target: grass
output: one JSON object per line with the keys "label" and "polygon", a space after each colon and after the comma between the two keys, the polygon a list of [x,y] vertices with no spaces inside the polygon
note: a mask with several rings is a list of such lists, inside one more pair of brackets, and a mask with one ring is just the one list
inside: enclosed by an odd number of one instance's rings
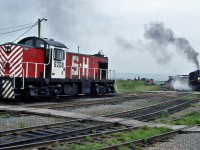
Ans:
{"label": "grass", "polygon": [[19,128],[25,128],[27,126],[23,123],[19,123]]}
{"label": "grass", "polygon": [[[127,132],[118,132],[111,135],[104,135],[100,138],[103,140],[100,144],[100,142],[96,142],[92,140],[92,137],[87,136],[85,140],[86,142],[83,146],[83,144],[74,143],[72,144],[60,145],[56,144],[56,148],[70,150],[89,150],[101,148],[116,145],[122,143],[136,140],[140,139],[144,139],[144,142],[147,143],[147,138],[153,136],[171,131],[171,129],[160,127],[161,128],[156,127],[152,128],[153,127],[148,127],[144,126],[146,127],[142,127],[136,130],[132,130]],[[124,146],[122,146],[118,149],[123,150],[128,150],[128,147]],[[136,148],[139,150],[140,148],[141,147]]]}
{"label": "grass", "polygon": [[186,115],[186,116],[179,120],[173,121],[166,121],[165,123],[169,124],[178,125],[191,125],[189,126],[193,125],[200,124],[200,112],[193,112]]}
{"label": "grass", "polygon": [[12,114],[8,113],[4,114],[0,114],[0,118],[12,118],[14,116]]}
{"label": "grass", "polygon": [[196,100],[200,99],[200,94],[190,94],[186,96],[179,98],[182,100]]}
{"label": "grass", "polygon": [[122,80],[118,80],[116,81],[118,93],[136,92],[154,91],[156,91],[161,89],[160,85],[149,85],[144,81],[132,81]]}

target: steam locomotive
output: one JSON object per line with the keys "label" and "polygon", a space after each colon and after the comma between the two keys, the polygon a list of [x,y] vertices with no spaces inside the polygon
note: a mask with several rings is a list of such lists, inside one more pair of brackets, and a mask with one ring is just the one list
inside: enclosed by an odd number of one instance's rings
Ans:
{"label": "steam locomotive", "polygon": [[200,70],[195,70],[197,71],[190,72],[189,75],[189,86],[194,90],[199,91],[200,89]]}
{"label": "steam locomotive", "polygon": [[0,46],[0,98],[3,99],[34,98],[49,97],[61,95],[94,94],[92,95],[100,94],[115,93],[115,70],[108,70],[108,58],[101,51],[94,55],[89,55],[77,53],[68,52],[68,48],[63,44],[57,41],[50,39],[34,37],[27,37],[16,43],[7,43]]}

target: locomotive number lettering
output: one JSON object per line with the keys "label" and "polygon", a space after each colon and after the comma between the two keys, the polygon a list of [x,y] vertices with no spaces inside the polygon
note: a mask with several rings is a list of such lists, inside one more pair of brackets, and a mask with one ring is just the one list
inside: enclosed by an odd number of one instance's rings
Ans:
{"label": "locomotive number lettering", "polygon": [[54,67],[63,68],[64,68],[64,62],[55,61],[54,63]]}

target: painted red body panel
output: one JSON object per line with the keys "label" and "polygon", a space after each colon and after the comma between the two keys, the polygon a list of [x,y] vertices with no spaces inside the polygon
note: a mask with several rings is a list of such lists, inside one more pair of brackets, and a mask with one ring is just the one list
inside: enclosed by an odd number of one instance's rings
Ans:
{"label": "painted red body panel", "polygon": [[[27,75],[27,77],[32,78],[42,77],[42,75],[44,71],[44,51],[43,49],[29,48],[27,49],[29,50],[23,50],[23,63],[24,61],[23,66],[25,78]],[[38,71],[35,71],[36,70]]]}
{"label": "painted red body panel", "polygon": [[[108,63],[108,59],[103,57],[99,57],[91,55],[87,55],[75,53],[72,53],[68,52],[66,56],[66,78],[70,78],[71,72],[72,70],[77,71],[78,67],[79,68],[78,72],[80,73],[80,77],[79,75],[72,75],[72,78],[85,78],[94,79],[95,76],[95,79],[99,79],[100,77],[100,72],[99,63]],[[76,56],[80,59],[76,60],[73,60],[73,57]],[[77,65],[77,67],[74,67],[73,63]],[[88,74],[87,72],[88,70]]]}
{"label": "painted red body panel", "polygon": [[[108,63],[108,59],[103,57],[99,57],[91,55],[89,55],[74,53],[67,52],[66,57],[66,78],[81,78],[79,79],[92,78],[99,79],[100,77],[99,62],[101,62]],[[44,63],[45,53],[43,49],[32,48],[28,48],[28,50],[23,50],[23,64],[24,76],[29,78],[33,78],[42,77],[44,70]],[[72,71],[77,71],[78,68],[78,75],[71,75]],[[78,60],[75,60],[71,59],[75,56],[78,56]],[[73,64],[76,64],[77,66],[78,67],[74,67]],[[36,64],[37,62],[37,66]]]}

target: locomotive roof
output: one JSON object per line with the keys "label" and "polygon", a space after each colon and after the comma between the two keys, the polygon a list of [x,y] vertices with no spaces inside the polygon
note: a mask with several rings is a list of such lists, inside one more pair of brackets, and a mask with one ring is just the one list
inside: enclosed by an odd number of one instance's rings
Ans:
{"label": "locomotive roof", "polygon": [[55,41],[52,39],[43,38],[35,37],[27,37],[23,39],[18,42],[18,44],[25,44],[26,41],[32,40],[36,41],[34,40],[41,40],[45,42],[43,43],[45,43],[52,46],[63,48],[67,48],[64,44],[57,41]]}

